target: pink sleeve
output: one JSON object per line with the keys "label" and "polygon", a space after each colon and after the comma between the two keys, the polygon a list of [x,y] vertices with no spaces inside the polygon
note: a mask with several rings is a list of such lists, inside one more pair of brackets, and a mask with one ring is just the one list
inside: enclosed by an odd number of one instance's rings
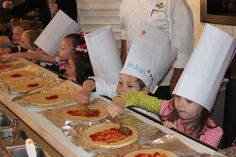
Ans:
{"label": "pink sleeve", "polygon": [[160,115],[162,120],[167,120],[170,114],[173,110],[173,100],[163,100],[159,114]]}
{"label": "pink sleeve", "polygon": [[205,129],[207,130],[203,133],[204,134],[200,136],[200,140],[212,146],[217,148],[221,140],[223,133],[222,127],[221,129],[218,125],[217,127],[210,129],[212,128]]}

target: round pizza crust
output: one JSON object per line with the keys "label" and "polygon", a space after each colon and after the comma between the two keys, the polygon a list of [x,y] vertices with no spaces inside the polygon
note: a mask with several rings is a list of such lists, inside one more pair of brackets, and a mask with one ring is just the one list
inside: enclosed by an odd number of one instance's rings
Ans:
{"label": "round pizza crust", "polygon": [[[47,81],[39,80],[33,80],[35,81],[23,82],[22,82],[18,85],[14,85],[10,88],[13,90],[17,92],[22,93],[27,92],[27,91],[36,89],[44,87],[49,83]],[[33,84],[38,84],[38,85],[34,87],[35,86],[30,87],[29,85],[35,85]]]}
{"label": "round pizza crust", "polygon": [[[68,100],[69,98],[70,100],[70,95],[69,95],[65,93],[61,93],[57,91],[52,91],[48,92],[36,94],[29,96],[28,96],[24,98],[28,100],[26,101],[33,105],[45,106],[49,105],[47,106],[53,105],[60,104]],[[53,99],[49,100],[45,98],[47,97],[51,97],[56,95],[58,97],[55,99]]]}
{"label": "round pizza crust", "polygon": [[120,148],[131,144],[135,142],[138,138],[138,132],[135,128],[128,126],[124,125],[124,127],[127,127],[132,130],[132,135],[120,141],[119,141],[112,143],[107,143],[103,142],[93,141],[89,136],[98,132],[112,128],[119,128],[119,125],[115,123],[110,123],[108,124],[101,124],[93,126],[89,128],[83,132],[82,137],[85,143],[86,143],[94,147],[98,148],[111,149]]}
{"label": "round pizza crust", "polygon": [[[0,77],[1,80],[10,81],[18,80],[23,79],[29,78],[33,76],[34,74],[34,72],[28,71],[11,71],[13,72],[9,72],[2,75]],[[22,75],[19,77],[12,77],[12,75]]]}
{"label": "round pizza crust", "polygon": [[92,117],[78,116],[74,116],[70,114],[66,113],[70,110],[85,110],[85,108],[81,103],[81,105],[74,107],[68,108],[62,111],[62,117],[67,120],[73,120],[71,121],[80,120],[95,121],[102,119],[104,119],[108,115],[107,111],[105,107],[101,106],[93,105],[95,106],[89,105],[89,109],[95,110],[99,110],[100,112],[99,116],[97,117]]}
{"label": "round pizza crust", "polygon": [[162,149],[141,149],[143,150],[139,150],[128,153],[122,157],[135,157],[135,155],[137,155],[141,153],[153,154],[157,152],[161,153],[159,154],[164,154],[168,157],[178,157],[177,155],[169,151]]}

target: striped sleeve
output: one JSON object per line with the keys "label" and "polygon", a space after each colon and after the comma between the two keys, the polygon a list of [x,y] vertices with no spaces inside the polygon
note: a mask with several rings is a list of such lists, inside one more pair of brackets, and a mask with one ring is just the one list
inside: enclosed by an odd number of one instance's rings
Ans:
{"label": "striped sleeve", "polygon": [[[203,134],[203,135],[200,136],[200,140],[212,146],[217,148],[221,140],[223,133],[222,127],[221,129],[218,125],[217,127],[213,128],[207,128]],[[212,120],[211,124],[213,122]]]}
{"label": "striped sleeve", "polygon": [[168,119],[170,114],[171,114],[174,109],[173,103],[173,99],[169,100],[163,100],[159,114],[160,115],[162,120],[167,120]]}

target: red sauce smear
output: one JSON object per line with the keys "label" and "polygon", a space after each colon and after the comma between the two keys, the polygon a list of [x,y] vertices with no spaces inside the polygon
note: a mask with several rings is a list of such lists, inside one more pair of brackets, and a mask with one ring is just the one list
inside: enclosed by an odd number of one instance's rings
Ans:
{"label": "red sauce smear", "polygon": [[59,98],[58,97],[58,95],[54,95],[46,97],[47,100],[51,100]]}
{"label": "red sauce smear", "polygon": [[14,75],[10,75],[10,77],[14,77],[14,78],[23,76],[20,74],[12,74]]}
{"label": "red sauce smear", "polygon": [[8,68],[12,67],[10,66],[12,65],[5,64],[1,64],[0,66],[0,70]]}
{"label": "red sauce smear", "polygon": [[153,153],[155,154],[145,153],[136,154],[135,157],[167,157],[167,155],[163,153],[164,154],[161,154],[158,152]]}
{"label": "red sauce smear", "polygon": [[74,116],[78,116],[89,117],[99,117],[100,113],[100,111],[95,109],[91,109],[91,113],[93,114],[89,114],[85,111],[87,110],[68,110],[67,113]]}
{"label": "red sauce smear", "polygon": [[[96,141],[105,143],[109,144],[110,143],[115,143],[115,142],[123,140],[128,137],[132,135],[133,133],[131,129],[129,133],[130,134],[123,135],[120,133],[119,128],[109,128],[111,129],[104,130],[96,133],[89,136],[92,140],[92,141]],[[127,129],[129,129],[128,127]]]}
{"label": "red sauce smear", "polygon": [[31,83],[33,84],[28,84],[27,87],[36,87],[40,85],[37,83]]}

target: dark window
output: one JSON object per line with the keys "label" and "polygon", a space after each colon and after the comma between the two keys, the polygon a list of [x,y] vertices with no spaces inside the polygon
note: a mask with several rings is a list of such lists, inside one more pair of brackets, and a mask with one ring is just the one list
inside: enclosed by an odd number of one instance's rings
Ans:
{"label": "dark window", "polygon": [[236,0],[201,0],[201,21],[203,22],[216,23],[223,24],[236,25]]}

